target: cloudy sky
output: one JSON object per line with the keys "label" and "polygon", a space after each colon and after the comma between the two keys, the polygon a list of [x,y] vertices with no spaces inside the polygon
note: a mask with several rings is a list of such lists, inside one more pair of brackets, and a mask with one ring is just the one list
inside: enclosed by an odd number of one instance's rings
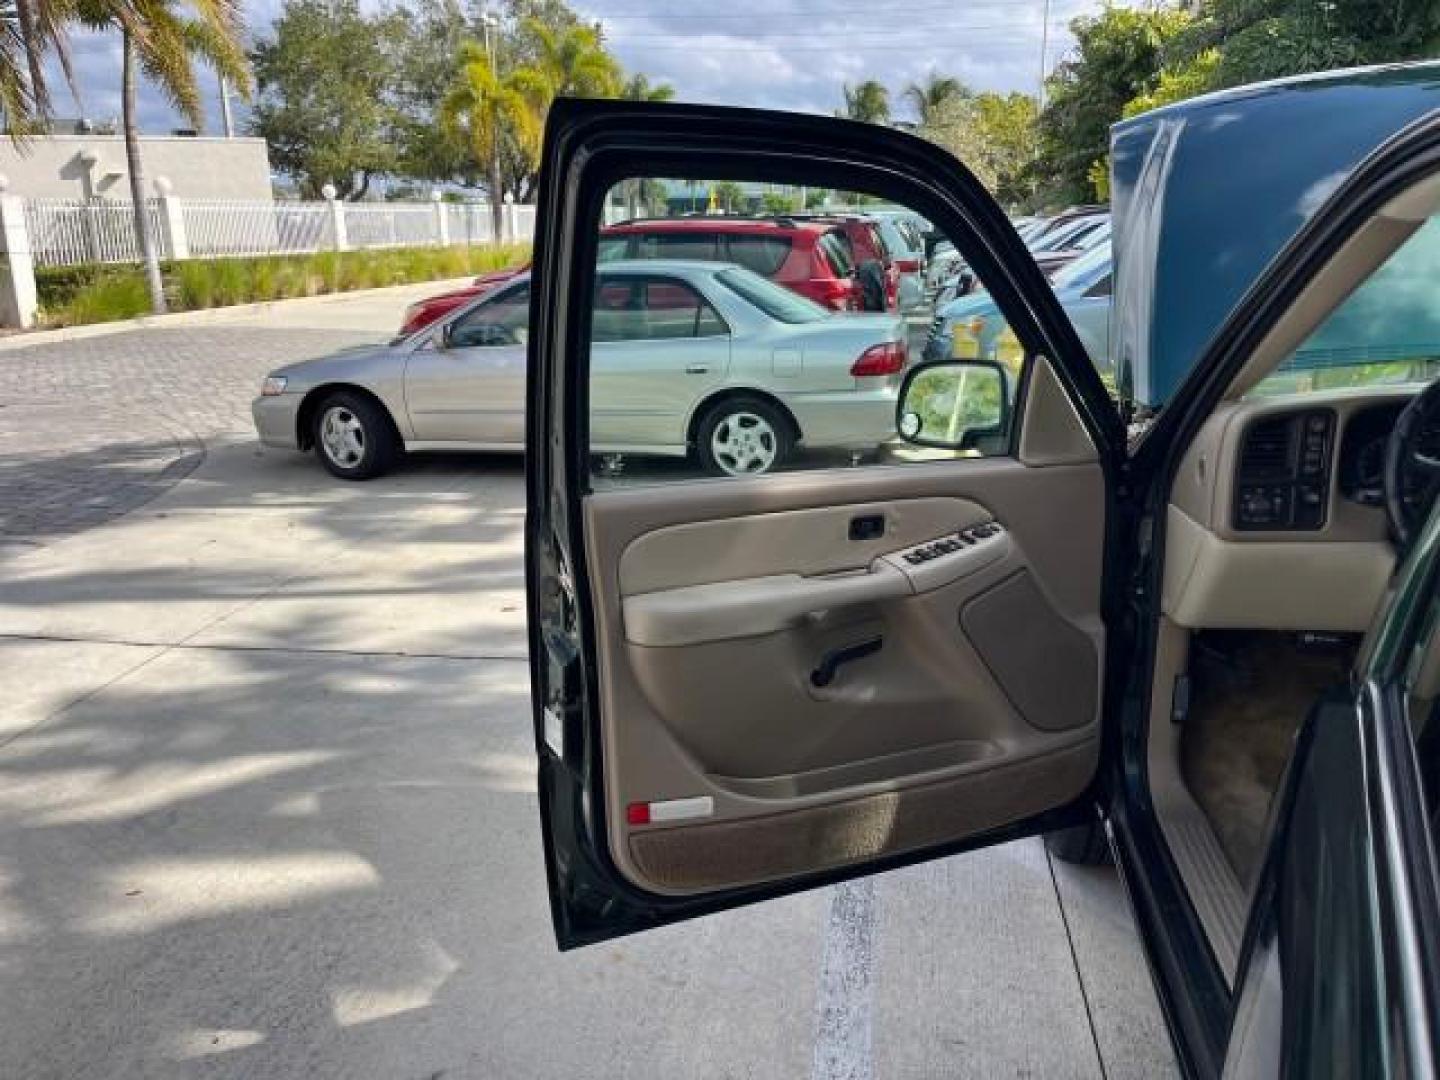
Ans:
{"label": "cloudy sky", "polygon": [[[955,74],[977,89],[1035,91],[1040,71],[1044,0],[974,0],[965,4],[935,0],[712,0],[590,0],[572,6],[603,24],[608,42],[627,68],[673,84],[683,100],[829,112],[842,102],[842,85],[875,77],[897,91],[932,70]],[[75,104],[55,73],[57,113],[105,120],[119,115],[120,48],[114,36],[78,35],[72,41],[82,100]],[[1075,15],[1099,10],[1099,0],[1050,0],[1046,69],[1065,56],[1072,43],[1065,27]],[[167,103],[149,88],[142,88],[141,126],[149,133],[166,132],[182,123]],[[252,0],[247,16],[252,33],[264,31],[280,7],[279,0]],[[214,76],[204,72],[209,132],[220,131],[220,116]]]}

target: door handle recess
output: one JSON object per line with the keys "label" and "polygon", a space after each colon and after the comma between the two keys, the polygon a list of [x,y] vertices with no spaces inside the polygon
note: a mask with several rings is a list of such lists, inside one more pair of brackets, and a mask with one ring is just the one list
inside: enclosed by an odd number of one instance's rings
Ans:
{"label": "door handle recess", "polygon": [[840,665],[873,655],[881,650],[883,645],[883,638],[877,637],[838,649],[825,654],[820,663],[810,674],[810,683],[817,688],[827,687],[834,679]]}
{"label": "door handle recess", "polygon": [[860,604],[902,599],[915,593],[910,576],[884,559],[877,559],[865,570],[852,573],[805,577],[793,573],[691,586],[625,597],[622,605],[625,639],[633,644],[651,646],[680,646],[766,634],[781,630],[810,613]]}

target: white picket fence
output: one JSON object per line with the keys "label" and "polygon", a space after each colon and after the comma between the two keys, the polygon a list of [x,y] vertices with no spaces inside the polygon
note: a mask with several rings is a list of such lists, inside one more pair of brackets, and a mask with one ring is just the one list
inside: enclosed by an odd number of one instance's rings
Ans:
{"label": "white picket fence", "polygon": [[[161,257],[167,260],[311,253],[321,251],[528,241],[534,232],[535,206],[505,204],[500,235],[497,239],[490,207],[482,203],[378,203],[187,200],[167,196],[148,200],[146,206]],[[25,199],[23,214],[31,254],[37,267],[134,262],[141,259],[131,202],[118,200]]]}
{"label": "white picket fence", "polygon": [[[132,205],[129,201],[52,199],[24,201],[24,221],[36,265],[47,266],[135,261],[140,258]],[[158,198],[147,201],[146,209],[154,235],[160,237],[164,232]]]}

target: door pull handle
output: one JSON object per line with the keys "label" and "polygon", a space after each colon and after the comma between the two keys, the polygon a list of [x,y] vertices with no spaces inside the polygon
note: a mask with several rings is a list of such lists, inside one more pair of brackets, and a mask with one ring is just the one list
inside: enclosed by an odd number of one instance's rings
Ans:
{"label": "door pull handle", "polygon": [[810,681],[813,687],[822,688],[832,683],[840,665],[870,656],[881,651],[884,639],[878,637],[831,651],[822,658],[820,664],[810,673]]}
{"label": "door pull handle", "polygon": [[688,374],[705,374],[709,373],[710,369],[708,365],[698,364],[687,365],[685,372]]}

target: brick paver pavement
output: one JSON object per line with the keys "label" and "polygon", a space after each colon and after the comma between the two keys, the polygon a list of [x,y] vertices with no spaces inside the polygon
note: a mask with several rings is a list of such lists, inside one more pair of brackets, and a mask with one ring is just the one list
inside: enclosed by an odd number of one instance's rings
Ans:
{"label": "brick paver pavement", "polygon": [[203,458],[206,441],[220,435],[251,431],[249,405],[264,374],[277,365],[376,339],[375,333],[306,329],[265,329],[249,325],[135,329],[101,337],[45,344],[0,353],[0,543],[38,544],[103,522],[138,507],[187,475]]}

